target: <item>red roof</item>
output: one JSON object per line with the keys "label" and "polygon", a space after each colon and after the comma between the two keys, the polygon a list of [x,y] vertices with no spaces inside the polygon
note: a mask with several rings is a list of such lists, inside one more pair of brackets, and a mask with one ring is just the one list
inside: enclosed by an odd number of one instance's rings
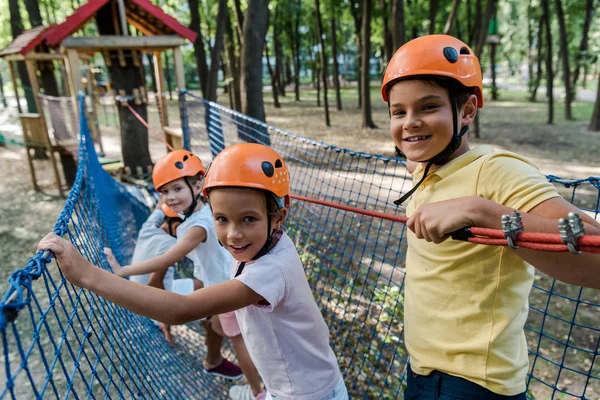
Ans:
{"label": "red roof", "polygon": [[[153,34],[176,34],[193,42],[196,38],[197,34],[177,21],[176,19],[166,14],[158,7],[154,5],[148,0],[124,0],[125,4],[127,19],[139,25],[147,31]],[[71,35],[92,19],[98,10],[111,0],[91,0],[80,7],[62,23],[54,27],[46,36],[46,41],[49,46],[54,47],[59,45],[66,37]]]}
{"label": "red roof", "polygon": [[25,55],[26,54],[42,43],[45,38],[52,30],[57,25],[52,25],[48,27],[44,26],[39,26],[23,32],[19,35],[6,47],[0,51],[0,57],[8,55],[17,54]]}

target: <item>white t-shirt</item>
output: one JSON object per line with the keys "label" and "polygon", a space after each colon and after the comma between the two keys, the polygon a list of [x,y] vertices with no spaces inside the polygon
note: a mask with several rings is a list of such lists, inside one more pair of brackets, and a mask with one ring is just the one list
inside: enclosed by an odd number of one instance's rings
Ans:
{"label": "white t-shirt", "polygon": [[[247,263],[242,273],[236,278],[265,299],[270,304],[266,306],[255,304],[235,311],[249,353],[263,379],[269,393],[281,399],[308,400],[320,399],[329,394],[336,386],[340,378],[340,373],[336,358],[329,344],[329,331],[317,306],[307,281],[301,261],[292,240],[284,233],[277,244],[270,252],[253,262]],[[239,264],[234,261],[231,267],[231,277],[235,277]]]}
{"label": "white t-shirt", "polygon": [[205,203],[199,211],[195,212],[182,223],[177,229],[176,233],[178,241],[182,239],[190,228],[195,226],[203,228],[206,232],[206,241],[199,245],[186,256],[194,262],[194,277],[203,282],[205,287],[220,283],[229,280],[229,269],[233,259],[230,253],[226,250],[219,243],[215,232],[213,216],[209,206]]}
{"label": "white t-shirt", "polygon": [[[159,256],[167,251],[176,244],[176,239],[160,228],[165,219],[165,214],[160,210],[154,210],[142,226],[139,232],[131,263],[134,264],[140,262]],[[166,290],[171,290],[174,274],[174,267],[170,266],[164,278],[163,283]],[[147,286],[150,274],[130,276],[130,280]]]}

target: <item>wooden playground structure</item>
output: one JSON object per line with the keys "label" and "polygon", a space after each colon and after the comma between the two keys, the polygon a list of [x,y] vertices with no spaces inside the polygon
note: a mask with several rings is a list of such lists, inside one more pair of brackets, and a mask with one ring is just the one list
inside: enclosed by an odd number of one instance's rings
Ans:
{"label": "wooden playground structure", "polygon": [[[63,23],[47,27],[41,26],[24,32],[0,52],[0,57],[8,62],[16,98],[33,188],[39,192],[31,150],[42,149],[49,157],[60,196],[65,196],[57,161],[57,153],[61,158],[73,153],[73,146],[77,146],[78,140],[76,136],[66,140],[47,124],[54,116],[45,115],[39,80],[40,66],[46,63],[57,63],[65,72],[67,78],[65,82],[71,101],[72,112],[78,119],[77,94],[83,92],[90,97],[91,108],[88,117],[93,121],[97,121],[94,80],[90,72],[93,55],[98,52],[103,55],[106,67],[115,67],[110,54],[116,54],[118,67],[124,67],[126,54],[131,56],[136,67],[143,68],[143,53],[153,54],[154,73],[156,80],[156,96],[161,126],[166,140],[173,148],[182,148],[183,142],[181,130],[169,126],[169,118],[165,100],[162,95],[165,91],[164,77],[162,63],[162,52],[173,50],[176,85],[179,90],[185,90],[183,62],[180,46],[188,40],[192,42],[196,40],[196,34],[147,0],[91,0],[73,12]],[[85,25],[93,21],[97,12],[103,7],[110,7],[118,35],[76,36]],[[21,107],[16,66],[17,62],[24,62],[35,99],[36,113],[28,112]],[[145,85],[128,93],[121,89],[112,94],[124,98],[131,98],[131,102],[137,105],[148,102],[148,95]],[[99,130],[95,130],[95,123],[89,123],[93,135],[102,152],[102,144]],[[134,27],[145,36],[129,36],[128,24]],[[87,65],[87,80],[84,76],[82,63]]]}

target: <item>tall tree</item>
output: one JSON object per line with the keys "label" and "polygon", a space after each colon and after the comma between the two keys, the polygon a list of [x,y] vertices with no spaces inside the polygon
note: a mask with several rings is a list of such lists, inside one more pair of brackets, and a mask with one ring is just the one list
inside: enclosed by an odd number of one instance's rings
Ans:
{"label": "tall tree", "polygon": [[277,90],[281,96],[285,96],[285,84],[284,73],[283,56],[281,40],[280,33],[280,27],[281,23],[280,14],[281,4],[278,4],[275,8],[275,16],[271,25],[273,26],[273,40],[274,48],[275,64],[274,77],[277,85],[273,87],[273,90]]}
{"label": "tall tree", "polygon": [[448,35],[451,31],[458,14],[459,5],[461,0],[453,0],[451,11],[445,26],[444,29],[443,33]]}
{"label": "tall tree", "polygon": [[554,78],[552,60],[553,51],[552,50],[552,33],[549,6],[549,0],[541,0],[542,10],[542,18],[544,22],[544,26],[546,43],[546,56],[545,60],[546,74],[547,94],[548,102],[548,115],[547,124],[553,124],[554,110],[554,104],[553,81]]}
{"label": "tall tree", "polygon": [[219,0],[218,13],[216,23],[216,30],[215,34],[214,45],[211,50],[211,63],[207,85],[207,94],[204,96],[211,101],[216,101],[217,97],[218,76],[219,62],[221,58],[221,52],[223,48],[226,23],[229,17],[228,12],[227,0]]}
{"label": "tall tree", "polygon": [[333,81],[336,94],[336,106],[337,110],[342,110],[342,104],[340,88],[338,55],[337,34],[336,24],[337,6],[336,1],[332,0],[331,9],[332,10],[331,14],[330,23],[332,42],[333,73]]}
{"label": "tall tree", "polygon": [[388,16],[388,6],[386,0],[379,0],[379,3],[382,20],[383,38],[384,43],[383,46],[383,54],[384,62],[387,63],[391,58],[393,54],[393,46],[391,34],[390,29],[390,24]]}
{"label": "tall tree", "polygon": [[362,36],[362,3],[359,2],[359,0],[350,0],[350,8],[351,14],[353,18],[354,24],[354,29],[357,51],[356,66],[357,64],[358,96],[358,108],[362,108],[362,71],[361,73],[362,65],[362,52],[363,47]]}
{"label": "tall tree", "polygon": [[269,43],[265,43],[265,54],[266,62],[271,81],[272,90],[271,90],[273,98],[275,108],[281,108],[281,106],[278,98],[279,94],[279,90],[277,90],[278,83],[276,77],[275,73],[271,65],[269,51],[268,47]]}
{"label": "tall tree", "polygon": [[597,95],[595,105],[593,113],[589,127],[589,130],[594,131],[600,131],[600,78],[598,84]]}
{"label": "tall tree", "polygon": [[372,118],[372,114],[370,96],[370,69],[371,47],[371,20],[372,0],[363,0],[362,21],[362,51],[361,62],[362,60],[361,72],[362,76],[361,81],[363,98],[362,103],[362,128],[376,128]]}
{"label": "tall tree", "polygon": [[392,0],[392,18],[391,31],[393,51],[395,51],[406,42],[404,12],[404,0]]}
{"label": "tall tree", "polygon": [[231,108],[237,111],[241,111],[241,93],[240,89],[239,64],[239,58],[236,53],[235,37],[232,25],[231,16],[228,12],[227,18],[225,22],[228,71],[229,76],[225,79],[230,82],[229,87],[232,101]]}
{"label": "tall tree", "polygon": [[570,65],[567,32],[564,13],[561,0],[555,0],[556,13],[559,25],[559,40],[562,53],[563,82],[565,89],[565,118],[568,120],[573,120],[572,111],[572,105],[573,91],[571,87]]}
{"label": "tall tree", "polygon": [[[125,166],[134,171],[139,167],[145,169],[152,164],[148,144],[148,131],[126,107],[118,107],[123,160]],[[127,96],[133,95],[133,90],[146,87],[145,80],[140,68],[134,64],[131,51],[124,50],[125,56],[125,63],[123,67],[119,61],[116,52],[109,52],[109,56],[114,60],[108,68],[112,88],[117,93],[123,93]],[[99,35],[110,35],[125,34],[120,29],[119,15],[114,16],[112,4],[109,3],[99,9],[95,17]],[[130,104],[143,119],[147,121],[147,108],[145,103],[137,104],[131,102]]]}
{"label": "tall tree", "polygon": [[188,4],[190,9],[190,23],[189,28],[197,34],[197,37],[193,45],[200,86],[203,97],[208,97],[208,80],[209,72],[206,57],[206,52],[203,39],[201,27],[201,20],[199,10],[199,0],[188,0]]}
{"label": "tall tree", "polygon": [[268,24],[268,10],[269,0],[248,0],[248,5],[243,27],[242,66],[242,112],[247,115],[261,121],[265,121],[265,115],[263,94],[262,75],[263,71],[262,64],[262,57]]}
{"label": "tall tree", "polygon": [[[59,91],[57,82],[54,73],[54,63],[51,61],[40,61],[36,64],[40,73],[40,85],[46,95],[55,96],[59,96]],[[24,2],[28,13],[30,22],[32,27],[42,26],[43,22],[41,14],[38,0],[25,0]],[[45,52],[47,52],[48,48],[44,48]]]}
{"label": "tall tree", "polygon": [[575,67],[574,71],[572,88],[573,90],[573,99],[575,96],[577,84],[579,77],[580,71],[585,60],[588,52],[588,45],[589,31],[593,14],[595,0],[586,0],[586,8],[583,26],[582,31],[582,36],[579,47],[579,51],[576,57],[575,62]]}
{"label": "tall tree", "polygon": [[[24,62],[17,62],[17,66],[18,72],[25,95],[28,112],[33,113],[37,112],[35,101],[31,88],[31,83],[28,75],[26,66]],[[22,20],[19,8],[19,4],[18,0],[9,0],[10,25],[13,38],[15,38],[24,31]]]}
{"label": "tall tree", "polygon": [[429,34],[433,34],[435,33],[436,25],[436,17],[438,12],[439,4],[439,0],[430,0],[429,3],[430,7],[429,12]]}
{"label": "tall tree", "polygon": [[533,82],[530,89],[530,96],[529,100],[532,102],[536,101],[537,92],[541,80],[542,72],[542,63],[545,58],[545,56],[542,51],[544,47],[543,44],[544,24],[544,20],[543,18],[539,20],[537,35],[537,55],[536,57],[537,61],[536,76],[534,80],[530,74],[530,82]]}
{"label": "tall tree", "polygon": [[296,0],[298,1],[293,3],[293,14],[294,18],[292,23],[290,23],[288,31],[291,45],[294,63],[294,84],[295,100],[300,102],[300,70],[301,66],[300,61],[300,55],[301,37],[299,32],[302,0]]}
{"label": "tall tree", "polygon": [[320,53],[321,75],[322,80],[323,84],[323,99],[324,103],[325,121],[327,127],[331,126],[330,119],[328,104],[327,65],[327,59],[325,43],[323,31],[322,20],[320,9],[320,5],[319,0],[315,0],[316,22],[316,29],[318,40],[320,47]]}

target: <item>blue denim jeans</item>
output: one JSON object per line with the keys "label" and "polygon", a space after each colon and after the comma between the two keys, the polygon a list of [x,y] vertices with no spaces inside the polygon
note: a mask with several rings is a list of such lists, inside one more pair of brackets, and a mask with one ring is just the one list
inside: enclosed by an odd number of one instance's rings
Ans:
{"label": "blue denim jeans", "polygon": [[512,396],[505,396],[498,394],[465,379],[453,376],[437,371],[433,371],[430,375],[424,376],[413,373],[409,365],[407,381],[407,386],[404,393],[404,400],[526,400],[526,394],[524,393]]}

